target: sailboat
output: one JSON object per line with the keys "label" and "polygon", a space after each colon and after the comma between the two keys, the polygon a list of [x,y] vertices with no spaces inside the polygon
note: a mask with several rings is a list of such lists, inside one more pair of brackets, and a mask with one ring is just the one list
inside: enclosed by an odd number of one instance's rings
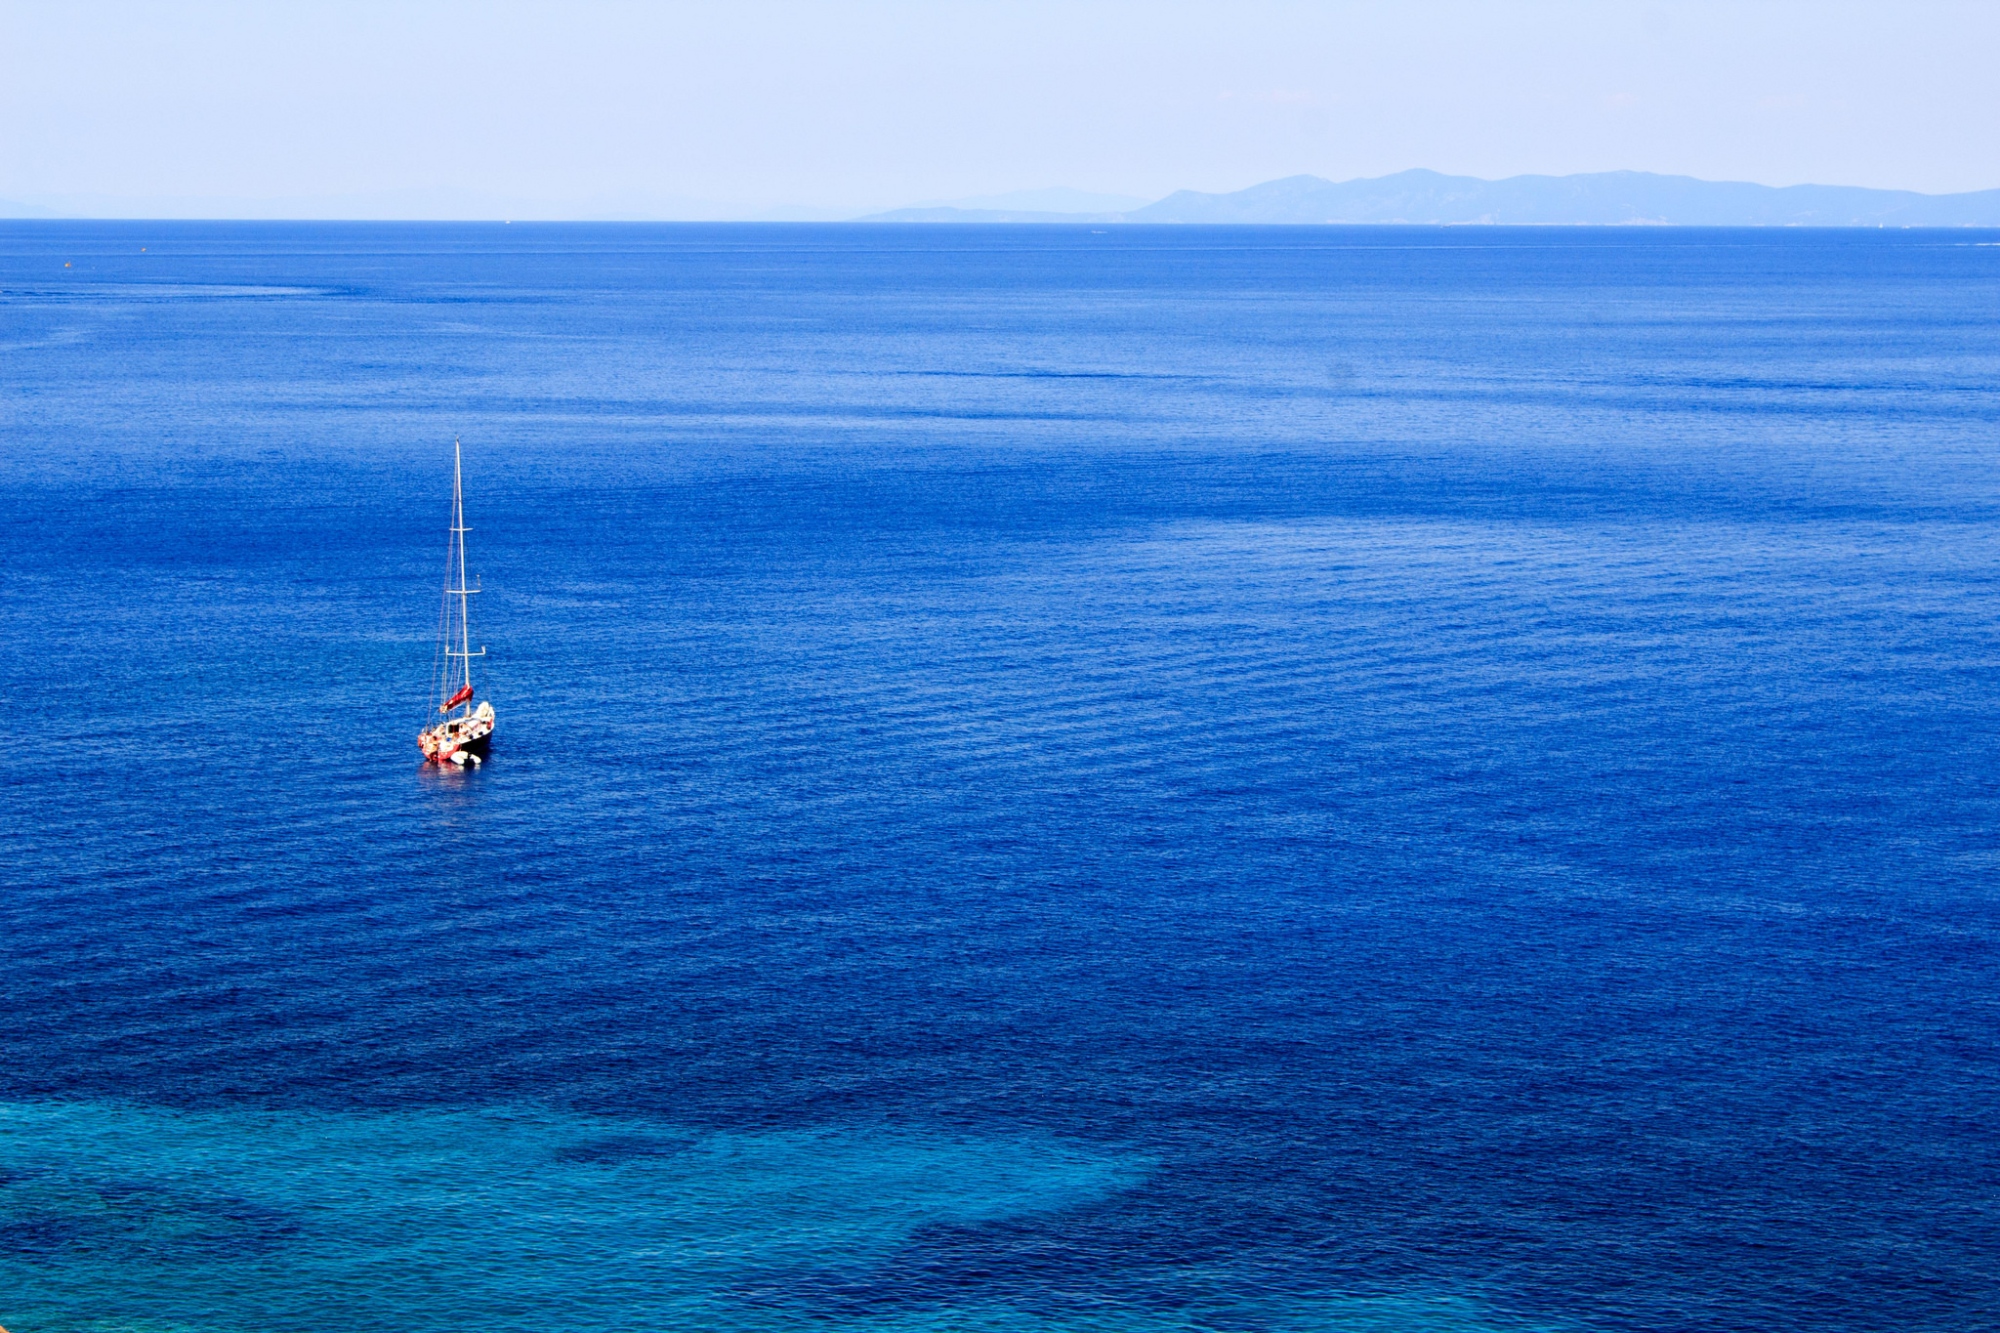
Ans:
{"label": "sailboat", "polygon": [[470,664],[473,658],[486,656],[484,646],[475,653],[469,647],[469,597],[480,590],[468,586],[465,555],[465,532],[462,478],[462,448],[455,438],[452,520],[449,534],[445,582],[439,622],[438,650],[434,660],[432,704],[445,719],[421,730],[417,741],[427,763],[479,766],[489,756],[495,711],[489,700],[476,703]]}

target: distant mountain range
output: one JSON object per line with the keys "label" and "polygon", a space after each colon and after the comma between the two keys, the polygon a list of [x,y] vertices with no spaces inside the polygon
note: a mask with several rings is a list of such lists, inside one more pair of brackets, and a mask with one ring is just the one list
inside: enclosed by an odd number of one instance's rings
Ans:
{"label": "distant mountain range", "polygon": [[1624,225],[1905,227],[2000,227],[2000,189],[1945,195],[1850,187],[1805,185],[1777,187],[1638,172],[1609,172],[1556,177],[1527,175],[1491,181],[1418,169],[1383,177],[1335,183],[1304,174],[1221,195],[1182,190],[1150,204],[1120,212],[1064,212],[943,206],[901,209],[857,219],[869,222],[1058,223]]}
{"label": "distant mountain range", "polygon": [[[1140,198],[1057,188],[930,202],[852,220],[896,223],[1213,224],[1430,224],[1901,227],[2000,227],[2000,189],[1945,195],[1837,186],[1776,187],[1637,172],[1515,177],[1494,181],[1415,169],[1384,177],[1335,182],[1304,174],[1229,193],[1177,192],[1149,204]],[[106,195],[0,201],[0,218],[481,219],[833,221],[853,216],[824,207],[754,208],[643,192],[566,206],[441,188],[291,199],[187,199],[139,201]]]}

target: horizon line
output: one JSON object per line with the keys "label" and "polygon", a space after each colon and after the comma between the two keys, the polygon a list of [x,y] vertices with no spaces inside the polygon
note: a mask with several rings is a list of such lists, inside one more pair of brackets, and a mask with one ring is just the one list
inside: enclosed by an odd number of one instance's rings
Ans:
{"label": "horizon line", "polygon": [[718,218],[558,218],[502,219],[475,217],[402,218],[394,217],[351,217],[14,215],[0,214],[0,227],[17,224],[89,223],[111,225],[213,225],[217,224],[325,226],[720,227],[872,227],[930,229],[942,225],[1007,228],[1048,227],[1143,229],[1305,229],[1309,228],[1542,230],[1707,231],[2000,231],[2000,223],[1849,223],[1815,222],[1678,223],[1659,221],[1584,222],[1396,221],[1275,222],[1271,221],[1188,222],[1072,219],[974,220],[945,224],[925,220],[874,216],[822,219]]}

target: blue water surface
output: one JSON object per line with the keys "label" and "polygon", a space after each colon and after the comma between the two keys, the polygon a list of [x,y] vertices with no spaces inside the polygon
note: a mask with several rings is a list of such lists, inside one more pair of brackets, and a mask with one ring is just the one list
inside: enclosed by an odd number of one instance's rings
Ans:
{"label": "blue water surface", "polygon": [[[15,1333],[348,1333],[673,1329],[1026,1332],[2000,1329],[2000,236],[1974,232],[0,223],[0,1322]],[[419,768],[456,435],[464,439],[480,682],[500,725],[484,771]]]}

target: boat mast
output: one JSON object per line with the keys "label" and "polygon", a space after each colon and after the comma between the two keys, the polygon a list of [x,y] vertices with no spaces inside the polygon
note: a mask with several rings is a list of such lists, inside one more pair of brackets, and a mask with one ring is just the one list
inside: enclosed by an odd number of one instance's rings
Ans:
{"label": "boat mast", "polygon": [[464,685],[470,687],[469,622],[464,534],[467,529],[464,524],[462,490],[462,449],[459,439],[454,438],[454,531],[457,537],[461,607],[461,652],[464,663]]}
{"label": "boat mast", "polygon": [[[471,529],[464,523],[462,489],[462,445],[456,436],[454,442],[454,497],[452,531],[456,545],[459,588],[446,590],[459,595],[461,604],[461,649],[455,654],[450,652],[447,639],[446,654],[460,656],[463,661],[463,686],[471,688],[470,657],[484,654],[484,648],[479,655],[469,651],[469,595],[475,591],[468,587],[463,534]],[[473,705],[469,697],[463,706],[467,715],[471,713]]]}

